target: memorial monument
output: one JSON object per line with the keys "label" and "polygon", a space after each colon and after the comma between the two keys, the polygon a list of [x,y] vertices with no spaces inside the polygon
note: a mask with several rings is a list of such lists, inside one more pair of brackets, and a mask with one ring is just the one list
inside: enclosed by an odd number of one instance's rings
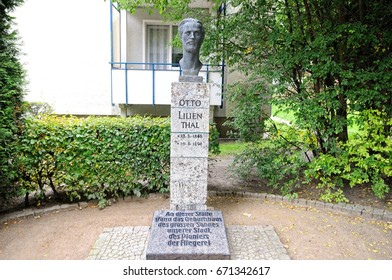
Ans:
{"label": "memorial monument", "polygon": [[198,75],[202,66],[199,57],[200,50],[204,37],[204,29],[202,23],[196,19],[186,18],[179,25],[179,31],[183,47],[183,57],[180,61],[181,73],[178,82],[172,82],[171,115],[170,192],[170,210],[156,211],[154,215],[146,255],[146,259],[230,259],[230,255],[223,215],[220,211],[207,211],[208,152],[210,99],[211,84],[203,83],[203,77]]}

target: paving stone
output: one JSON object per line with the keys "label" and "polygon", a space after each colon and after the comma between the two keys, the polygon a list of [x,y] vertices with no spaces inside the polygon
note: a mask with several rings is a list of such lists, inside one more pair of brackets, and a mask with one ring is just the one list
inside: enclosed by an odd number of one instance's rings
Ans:
{"label": "paving stone", "polygon": [[297,198],[293,198],[288,201],[293,204],[298,204],[299,200],[298,202],[299,199]]}
{"label": "paving stone", "polygon": [[42,215],[44,213],[44,209],[38,208],[39,209],[34,209],[33,211],[35,216]]}
{"label": "paving stone", "polygon": [[374,208],[372,216],[374,218],[381,219],[383,217],[384,211],[383,209]]}
{"label": "paving stone", "polygon": [[48,212],[52,212],[57,211],[61,209],[60,205],[55,205],[53,206],[52,206],[44,210],[44,213]]}
{"label": "paving stone", "polygon": [[24,211],[18,211],[13,213],[13,218],[21,218],[25,217],[25,215]]}
{"label": "paving stone", "polygon": [[333,209],[334,205],[333,203],[325,203],[325,208],[332,209]]}
{"label": "paving stone", "polygon": [[8,222],[6,221],[10,220],[14,218],[14,213],[8,213],[10,214],[6,214],[0,217],[0,222],[3,223]]}
{"label": "paving stone", "polygon": [[299,199],[298,200],[298,204],[303,205],[307,205],[307,200],[301,198]]}
{"label": "paving stone", "polygon": [[346,203],[343,203],[339,202],[339,203],[334,205],[333,209],[336,211],[343,212],[342,209],[342,208],[346,206]]}
{"label": "paving stone", "polygon": [[61,206],[60,204],[60,209],[64,209],[77,208],[77,205],[75,204],[62,204]]}
{"label": "paving stone", "polygon": [[353,205],[351,204],[346,204],[346,205],[342,207],[341,211],[344,213],[351,213],[353,209]]}
{"label": "paving stone", "polygon": [[266,196],[266,200],[273,201],[277,200],[276,199],[276,195],[271,194],[267,194]]}
{"label": "paving stone", "polygon": [[392,213],[390,212],[386,213],[388,212],[385,212],[382,219],[386,221],[392,222]]}
{"label": "paving stone", "polygon": [[316,206],[318,202],[317,200],[307,200],[307,205],[310,206]]}
{"label": "paving stone", "polygon": [[78,205],[80,209],[87,208],[88,207],[88,203],[86,202],[78,202]]}
{"label": "paving stone", "polygon": [[353,205],[351,212],[353,214],[358,215],[362,215],[362,211],[364,210],[364,207],[360,205]]}
{"label": "paving stone", "polygon": [[267,193],[260,193],[259,196],[260,194],[260,198],[265,200],[267,195]]}
{"label": "paving stone", "polygon": [[370,206],[364,206],[362,211],[361,213],[362,217],[371,218],[372,218],[372,213],[373,215],[374,208]]}
{"label": "paving stone", "polygon": [[256,193],[255,192],[254,197],[262,201],[263,200],[265,200],[265,193]]}
{"label": "paving stone", "polygon": [[315,201],[315,205],[321,208],[325,208],[325,202],[321,201]]}
{"label": "paving stone", "polygon": [[23,212],[25,213],[25,217],[33,216],[34,214],[34,213],[33,209],[29,208],[28,209],[24,209]]}
{"label": "paving stone", "polygon": [[278,202],[282,202],[284,197],[279,195],[276,195],[275,197],[275,201]]}
{"label": "paving stone", "polygon": [[[276,260],[280,259],[289,261],[290,257],[284,247],[272,226],[228,226],[227,231],[231,255],[231,259],[244,260]],[[144,260],[146,256],[146,250],[149,231],[149,227],[121,227],[117,228],[105,228],[94,245],[87,258],[90,260],[105,259],[128,260]]]}

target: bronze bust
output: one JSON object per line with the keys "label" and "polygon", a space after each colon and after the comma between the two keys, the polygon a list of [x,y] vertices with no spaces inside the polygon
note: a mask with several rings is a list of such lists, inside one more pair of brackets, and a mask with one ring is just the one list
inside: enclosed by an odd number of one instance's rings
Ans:
{"label": "bronze bust", "polygon": [[201,45],[204,39],[204,29],[202,23],[196,19],[190,18],[185,18],[179,25],[179,32],[183,48],[183,57],[179,62],[181,67],[183,76],[198,76],[198,74],[203,65],[199,59],[199,54]]}

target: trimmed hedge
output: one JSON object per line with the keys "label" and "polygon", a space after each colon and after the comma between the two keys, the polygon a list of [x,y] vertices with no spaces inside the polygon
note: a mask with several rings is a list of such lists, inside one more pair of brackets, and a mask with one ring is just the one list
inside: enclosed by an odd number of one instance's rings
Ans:
{"label": "trimmed hedge", "polygon": [[140,196],[149,192],[164,192],[168,191],[170,152],[170,124],[169,119],[137,117],[124,119],[120,118],[100,118],[90,117],[86,119],[80,119],[72,117],[58,117],[51,116],[40,119],[31,119],[26,122],[26,129],[21,144],[20,170],[23,175],[22,184],[26,192],[38,191],[39,195],[44,196],[44,187],[49,186],[56,192],[63,191],[71,200],[90,199],[97,199],[100,207],[103,207],[109,203],[111,198],[133,195]]}
{"label": "trimmed hedge", "polygon": [[[96,199],[100,207],[104,207],[110,203],[110,199],[132,195],[140,196],[152,192],[168,192],[170,171],[170,118],[133,117],[124,119],[106,117],[102,118],[92,117],[81,119],[70,117],[49,116],[42,119],[27,119],[26,128],[21,143],[20,163],[21,187],[25,193],[35,192],[43,199],[45,187],[50,186],[57,195],[60,191],[66,194],[70,200]],[[217,137],[215,133],[211,133],[212,137]],[[217,140],[210,141],[216,145]]]}

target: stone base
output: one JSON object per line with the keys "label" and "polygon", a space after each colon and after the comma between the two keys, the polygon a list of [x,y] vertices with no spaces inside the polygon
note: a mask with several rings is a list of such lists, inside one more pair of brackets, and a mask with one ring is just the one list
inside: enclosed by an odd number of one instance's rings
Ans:
{"label": "stone base", "polygon": [[[290,257],[272,226],[228,226],[226,230],[228,235],[230,254],[230,260],[290,260]],[[105,228],[95,243],[91,250],[87,259],[92,260],[146,260],[146,250],[148,238],[150,230],[150,226],[139,226],[135,227],[125,227]]]}
{"label": "stone base", "polygon": [[146,258],[148,260],[230,260],[230,255],[229,246],[225,227],[222,212],[218,211],[156,211],[154,215],[149,240],[147,245]]}
{"label": "stone base", "polygon": [[187,82],[198,83],[202,83],[203,81],[203,77],[201,76],[196,76],[182,75],[184,76],[179,76],[179,82]]}

